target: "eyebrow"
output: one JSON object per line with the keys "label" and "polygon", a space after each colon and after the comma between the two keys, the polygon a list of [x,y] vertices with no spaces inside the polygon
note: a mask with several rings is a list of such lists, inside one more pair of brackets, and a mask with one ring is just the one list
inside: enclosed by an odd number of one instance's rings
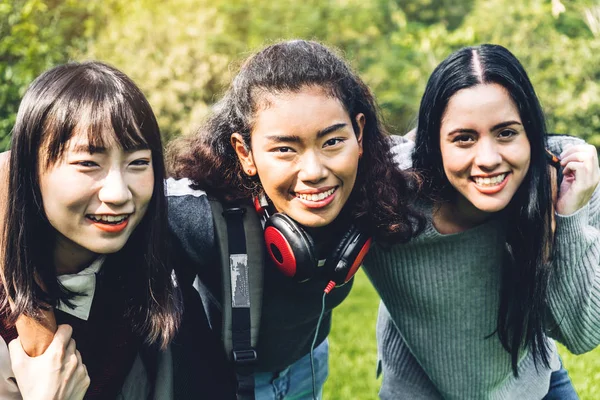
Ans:
{"label": "eyebrow", "polygon": [[[522,125],[520,122],[516,121],[507,121],[494,125],[491,129],[491,131],[493,131],[507,127],[513,125]],[[477,131],[473,129],[459,128],[457,128],[448,133],[447,136],[453,135],[459,133],[477,133]]]}
{"label": "eyebrow", "polygon": [[[78,144],[73,147],[71,151],[78,153],[88,153],[92,154],[97,153],[103,154],[107,152],[107,148],[104,146],[97,146],[86,144]],[[126,153],[131,153],[142,150],[147,150],[149,149],[148,145],[144,144],[140,144],[125,150]]]}
{"label": "eyebrow", "polygon": [[[303,140],[299,136],[295,135],[269,135],[265,139],[275,142],[284,142],[299,143]],[[317,138],[321,138],[325,136],[330,133],[334,132],[343,128],[348,125],[345,123],[339,123],[330,126],[319,131],[316,133]]]}

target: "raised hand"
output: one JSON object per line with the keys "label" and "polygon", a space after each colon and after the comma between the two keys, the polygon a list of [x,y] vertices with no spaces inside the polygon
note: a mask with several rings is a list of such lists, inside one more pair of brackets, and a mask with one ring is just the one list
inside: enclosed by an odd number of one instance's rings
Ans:
{"label": "raised hand", "polygon": [[72,328],[68,325],[59,325],[53,340],[44,353],[37,357],[30,357],[25,353],[18,337],[9,343],[9,349],[12,367],[23,400],[79,400],[83,398],[90,383],[90,379],[80,354],[76,347],[75,341],[71,338]]}
{"label": "raised hand", "polygon": [[597,152],[594,146],[586,144],[568,146],[560,155],[561,163],[563,170],[563,177],[556,206],[557,213],[563,215],[570,215],[580,209],[589,202],[595,189],[600,181],[600,168],[598,164],[598,159]]}

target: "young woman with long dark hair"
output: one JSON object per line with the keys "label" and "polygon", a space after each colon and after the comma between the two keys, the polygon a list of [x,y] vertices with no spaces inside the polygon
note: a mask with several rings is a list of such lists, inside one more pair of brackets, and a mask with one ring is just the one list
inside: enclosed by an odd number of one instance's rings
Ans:
{"label": "young woman with long dark hair", "polygon": [[[285,214],[297,226],[292,231],[306,233],[292,236],[308,236],[317,261],[332,258],[340,239],[354,228],[377,241],[389,243],[405,242],[413,235],[416,216],[408,206],[410,190],[408,177],[396,167],[390,149],[390,141],[381,123],[374,99],[368,88],[340,57],[320,43],[294,39],[268,46],[246,60],[222,99],[215,106],[212,114],[197,134],[174,145],[172,163],[174,176],[180,180],[169,180],[170,223],[194,272],[198,274],[212,326],[220,331],[222,317],[220,256],[208,196],[213,196],[224,204],[234,202],[251,205],[254,199],[267,200],[261,205],[271,213]],[[250,387],[250,395],[260,399],[313,398],[313,380],[319,394],[327,375],[327,338],[331,323],[331,311],[349,294],[351,283],[333,290],[326,298],[324,319],[321,328],[317,333],[323,292],[330,278],[320,273],[303,283],[294,282],[275,267],[275,262],[267,261],[264,266],[264,283],[254,379]],[[317,345],[314,351],[315,376],[311,375],[310,353],[313,342]],[[258,238],[257,247],[265,246],[264,240]]]}
{"label": "young woman with long dark hair", "polygon": [[[182,295],[175,282],[168,260],[167,204],[164,194],[164,164],[160,132],[151,107],[138,87],[120,71],[98,61],[58,66],[40,75],[29,87],[21,103],[13,131],[8,169],[8,192],[3,229],[0,337],[0,398],[11,398],[81,398],[124,399],[173,398],[180,385],[173,373],[175,355],[191,351],[172,344],[181,321]],[[211,361],[208,324],[204,318],[205,335],[196,330],[198,340],[204,340],[207,352],[192,354],[198,371],[220,370],[215,362],[205,369],[199,360]],[[204,392],[189,392],[190,398],[197,398],[203,393],[210,397],[216,396],[209,389],[220,385],[209,372],[204,378],[199,373],[196,384],[211,382]],[[56,323],[70,325],[75,343],[70,339],[70,328],[60,327],[45,355],[31,358],[24,354],[38,355],[46,350],[48,341],[43,332],[48,328],[52,340]],[[201,308],[194,313],[194,327],[202,326]],[[75,383],[72,397],[63,385]],[[56,371],[77,371],[56,376]],[[18,336],[10,345],[11,366],[7,344]]]}
{"label": "young woman with long dark hair", "polygon": [[[407,398],[490,399],[577,398],[560,361],[553,338],[566,345],[575,354],[591,350],[600,343],[600,202],[597,188],[600,177],[596,149],[578,139],[564,136],[548,137],[540,103],[523,67],[509,51],[500,46],[484,45],[458,50],[441,63],[431,75],[421,102],[415,144],[404,142],[395,149],[400,162],[412,158],[412,167],[422,176],[421,208],[429,218],[424,232],[408,244],[394,247],[388,251],[375,247],[365,259],[365,269],[382,298],[377,335],[384,376],[380,396],[385,399]],[[553,186],[559,190],[553,201]]]}

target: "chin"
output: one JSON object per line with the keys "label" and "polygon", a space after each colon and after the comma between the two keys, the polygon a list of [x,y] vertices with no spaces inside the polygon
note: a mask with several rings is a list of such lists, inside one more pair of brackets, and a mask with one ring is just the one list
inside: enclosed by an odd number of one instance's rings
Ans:
{"label": "chin", "polygon": [[95,253],[100,254],[111,254],[115,253],[119,251],[124,247],[125,243],[116,243],[114,244],[108,244],[100,246],[93,246],[89,248],[89,250]]}
{"label": "chin", "polygon": [[326,216],[322,216],[311,213],[307,215],[303,213],[296,217],[291,215],[289,216],[301,225],[310,228],[317,228],[326,226],[330,224],[335,218],[331,218]]}
{"label": "chin", "polygon": [[476,208],[480,211],[488,213],[494,213],[499,212],[505,209],[508,205],[508,203],[502,202],[497,203],[493,203],[485,202],[486,203],[474,204]]}

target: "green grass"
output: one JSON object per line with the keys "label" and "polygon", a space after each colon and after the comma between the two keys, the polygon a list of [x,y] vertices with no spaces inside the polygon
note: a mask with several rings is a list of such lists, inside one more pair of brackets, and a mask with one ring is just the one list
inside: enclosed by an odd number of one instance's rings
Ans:
{"label": "green grass", "polygon": [[[379,298],[363,272],[359,271],[350,296],[334,313],[333,328],[330,338],[330,375],[324,390],[324,398],[328,400],[369,399],[376,399],[380,383],[375,377],[376,357],[375,325]],[[595,400],[600,398],[600,348],[581,356],[572,355],[561,346],[560,351],[564,365],[568,370],[572,380],[581,400]]]}

